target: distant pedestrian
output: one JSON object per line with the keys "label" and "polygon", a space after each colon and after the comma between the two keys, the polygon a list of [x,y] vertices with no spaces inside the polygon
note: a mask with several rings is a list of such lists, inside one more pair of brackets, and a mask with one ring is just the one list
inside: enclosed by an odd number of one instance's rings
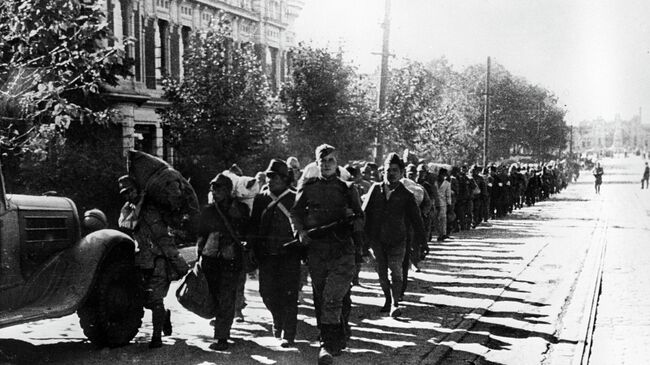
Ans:
{"label": "distant pedestrian", "polygon": [[438,194],[436,202],[435,200],[436,220],[436,224],[438,236],[436,241],[441,242],[448,237],[447,232],[447,213],[448,207],[451,207],[452,201],[451,186],[449,181],[447,181],[447,170],[444,168],[440,168],[437,177],[437,186]]}
{"label": "distant pedestrian", "polygon": [[645,184],[645,188],[648,189],[648,185],[650,177],[650,167],[648,166],[648,162],[645,162],[645,166],[642,179],[641,182],[641,189],[644,189],[644,182]]}
{"label": "distant pedestrian", "polygon": [[592,171],[592,173],[595,178],[595,192],[600,195],[600,187],[602,183],[602,177],[604,174],[604,169],[601,167],[600,162],[597,162],[596,165]]}

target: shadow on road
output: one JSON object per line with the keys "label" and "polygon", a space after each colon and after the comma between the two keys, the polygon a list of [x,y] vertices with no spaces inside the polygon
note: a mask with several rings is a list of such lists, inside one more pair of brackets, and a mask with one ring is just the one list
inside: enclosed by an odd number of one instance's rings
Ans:
{"label": "shadow on road", "polygon": [[[444,242],[430,242],[430,256],[419,265],[420,272],[411,272],[403,304],[405,308],[402,318],[395,319],[378,312],[384,300],[372,265],[364,264],[361,276],[361,285],[352,288],[354,305],[350,318],[353,332],[344,355],[336,359],[336,364],[412,364],[424,359],[435,349],[445,349],[445,345],[435,345],[457,331],[459,325],[479,313],[482,317],[462,337],[462,344],[477,344],[493,350],[509,350],[514,338],[539,338],[550,344],[559,342],[553,335],[529,329],[527,325],[549,325],[550,319],[535,311],[547,304],[526,299],[527,287],[536,282],[517,279],[518,269],[529,258],[522,254],[522,248],[529,240],[542,237],[537,222],[551,219],[525,208],[510,217],[490,222],[490,226],[454,234],[454,239]],[[167,338],[162,349],[152,350],[147,349],[147,332],[141,332],[135,344],[117,349],[97,349],[87,342],[62,342],[38,345],[16,340],[0,340],[0,363],[19,364],[132,364],[156,364],[173,363],[196,364],[293,364],[314,363],[318,352],[317,333],[310,289],[299,307],[299,321],[296,348],[283,350],[272,336],[269,315],[250,315],[245,309],[246,323],[233,325],[233,341],[229,352],[215,352],[207,349],[213,339],[207,334],[207,322],[202,320],[186,324],[189,329]],[[460,363],[499,365],[478,354],[447,347],[447,359],[458,359]],[[522,310],[487,310],[493,302],[512,302]],[[263,312],[258,293],[247,290],[247,295]],[[581,199],[553,199],[560,204]],[[508,320],[510,324],[493,323],[488,320]]]}

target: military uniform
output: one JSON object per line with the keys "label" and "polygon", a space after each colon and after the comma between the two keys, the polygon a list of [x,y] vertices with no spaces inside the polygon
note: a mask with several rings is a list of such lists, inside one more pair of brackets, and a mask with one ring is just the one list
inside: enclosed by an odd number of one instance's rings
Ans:
{"label": "military uniform", "polygon": [[[367,219],[366,233],[376,258],[376,269],[379,277],[379,281],[386,300],[383,311],[389,311],[392,303],[394,307],[399,307],[399,300],[403,287],[402,265],[407,251],[407,238],[409,226],[413,229],[413,243],[415,247],[422,247],[427,244],[420,211],[413,195],[401,182],[393,190],[389,190],[387,183],[375,183],[371,189],[368,199],[364,205]],[[387,274],[390,269],[390,280]]]}
{"label": "military uniform", "polygon": [[285,341],[293,342],[296,334],[298,293],[300,288],[301,270],[301,260],[299,248],[295,246],[282,247],[283,243],[293,240],[293,233],[289,219],[288,211],[294,204],[296,195],[295,191],[288,189],[277,197],[271,191],[266,190],[256,196],[253,205],[250,228],[250,241],[259,264],[259,291],[264,303],[271,313],[273,320],[273,333],[276,338],[282,337]]}
{"label": "military uniform", "polygon": [[[217,207],[215,202],[205,207],[201,213],[199,225],[199,239],[196,247],[201,254],[202,265],[208,284],[210,293],[216,304],[214,327],[214,338],[218,340],[227,341],[234,317],[236,295],[238,279],[243,270],[242,249],[239,239],[243,236],[248,219],[248,206],[229,197]],[[237,237],[233,237],[222,216],[227,220]]]}
{"label": "military uniform", "polygon": [[355,271],[355,252],[356,248],[351,236],[359,237],[363,230],[363,217],[358,193],[351,183],[344,182],[335,176],[306,179],[299,187],[295,203],[291,211],[291,222],[295,233],[338,221],[352,214],[357,215],[352,225],[341,225],[312,237],[308,250],[308,265],[311,276],[316,316],[324,348],[335,352],[344,347],[344,329],[342,325],[342,315],[343,299],[349,290]]}
{"label": "military uniform", "polygon": [[[148,200],[146,195],[140,195],[138,203],[128,202],[122,207],[119,223],[120,228],[132,234],[136,243],[135,264],[140,270],[143,288],[145,292],[145,307],[152,311],[152,319],[153,329],[150,347],[158,347],[162,345],[160,338],[163,330],[167,335],[171,334],[170,312],[164,309],[164,301],[170,286],[171,281],[177,279],[188,271],[189,267],[179,253],[161,210]],[[123,176],[118,181],[122,195],[132,189],[137,190],[133,181],[129,176]]]}

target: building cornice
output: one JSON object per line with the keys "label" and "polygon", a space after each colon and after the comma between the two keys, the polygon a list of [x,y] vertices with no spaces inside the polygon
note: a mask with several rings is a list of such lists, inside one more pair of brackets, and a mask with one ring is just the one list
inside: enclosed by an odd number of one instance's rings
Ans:
{"label": "building cornice", "polygon": [[196,2],[200,4],[205,6],[222,10],[233,15],[259,22],[261,21],[260,15],[256,13],[251,10],[247,10],[242,8],[236,7],[223,1],[215,0],[196,0]]}

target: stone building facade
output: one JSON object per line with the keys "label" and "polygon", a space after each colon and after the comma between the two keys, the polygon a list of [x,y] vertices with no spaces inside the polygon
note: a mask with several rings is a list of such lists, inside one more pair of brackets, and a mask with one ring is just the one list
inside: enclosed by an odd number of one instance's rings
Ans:
{"label": "stone building facade", "polygon": [[164,76],[183,77],[182,58],[192,32],[207,28],[221,11],[230,20],[234,42],[252,42],[273,88],[277,89],[286,77],[290,64],[290,48],[295,45],[295,35],[291,27],[305,4],[302,0],[102,0],[110,24],[119,43],[128,38],[133,42],[125,48],[128,56],[134,60],[133,77],[122,81],[118,87],[107,89],[107,95],[124,116],[122,123],[122,146],[125,151],[135,148],[173,161],[172,151],[163,144],[165,129],[154,109],[165,106],[165,101],[161,98],[162,92],[161,82]]}
{"label": "stone building facade", "polygon": [[628,120],[621,120],[618,116],[612,121],[607,121],[602,118],[590,121],[583,121],[578,126],[573,128],[573,148],[574,152],[581,153],[591,152],[596,153],[603,153],[607,151],[616,152],[642,153],[650,151],[650,125],[642,123],[641,112],[640,114]]}

